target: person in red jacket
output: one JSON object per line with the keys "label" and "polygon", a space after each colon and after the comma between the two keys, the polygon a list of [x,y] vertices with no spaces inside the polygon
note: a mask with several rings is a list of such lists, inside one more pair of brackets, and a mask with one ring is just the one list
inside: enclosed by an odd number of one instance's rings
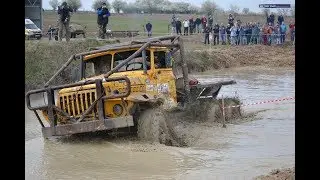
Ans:
{"label": "person in red jacket", "polygon": [[290,33],[291,37],[291,41],[294,41],[295,33],[295,23],[291,22],[289,25]]}
{"label": "person in red jacket", "polygon": [[203,31],[206,27],[207,23],[207,19],[204,15],[201,20],[202,27]]}

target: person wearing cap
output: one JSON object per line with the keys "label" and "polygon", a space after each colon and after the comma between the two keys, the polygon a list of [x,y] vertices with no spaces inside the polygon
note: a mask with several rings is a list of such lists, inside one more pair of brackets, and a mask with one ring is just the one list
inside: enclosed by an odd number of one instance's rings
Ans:
{"label": "person wearing cap", "polygon": [[72,8],[69,6],[68,6],[67,2],[62,2],[61,6],[58,6],[58,10],[59,20],[58,19],[59,28],[58,33],[59,41],[62,41],[63,31],[64,28],[66,32],[66,40],[67,42],[70,41],[70,29],[69,25],[70,21],[70,13],[73,12]]}
{"label": "person wearing cap", "polygon": [[108,19],[110,15],[110,13],[106,5],[106,3],[102,3],[102,6],[97,9],[97,13],[98,17],[97,20],[99,31],[99,38],[105,39],[106,29],[108,23]]}

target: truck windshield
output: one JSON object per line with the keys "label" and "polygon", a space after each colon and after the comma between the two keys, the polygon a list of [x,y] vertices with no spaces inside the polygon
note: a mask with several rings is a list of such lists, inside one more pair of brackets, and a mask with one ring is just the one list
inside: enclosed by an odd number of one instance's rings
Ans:
{"label": "truck windshield", "polygon": [[28,29],[38,29],[38,27],[34,24],[25,24],[25,28]]}

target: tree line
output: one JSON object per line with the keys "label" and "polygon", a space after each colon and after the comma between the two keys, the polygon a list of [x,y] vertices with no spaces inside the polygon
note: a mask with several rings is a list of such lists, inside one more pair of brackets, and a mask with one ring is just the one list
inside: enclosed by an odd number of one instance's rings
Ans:
{"label": "tree line", "polygon": [[[217,5],[213,0],[207,0],[202,3],[200,7],[191,4],[183,1],[177,2],[172,2],[168,0],[135,0],[135,2],[129,3],[123,0],[113,0],[111,4],[106,0],[94,0],[91,7],[94,11],[103,4],[101,3],[106,3],[109,9],[113,8],[116,13],[124,12],[122,13],[147,13],[151,14],[155,13],[166,14],[171,14],[175,13],[180,14],[195,14],[200,13],[208,15],[214,15],[217,13],[225,13],[225,12],[237,14],[242,13],[243,14],[255,14],[257,13],[250,12],[250,8],[243,8],[241,13],[239,7],[236,5],[230,5],[230,8],[226,11],[219,7]],[[61,0],[67,2],[75,12],[79,10],[82,6],[81,1],[79,0]],[[278,9],[278,14],[281,14],[285,16],[289,15],[294,16],[295,14],[295,8],[294,6],[290,9]],[[49,3],[53,10],[56,10],[61,3],[59,0],[50,0]],[[262,9],[262,13],[270,12],[270,9]]]}

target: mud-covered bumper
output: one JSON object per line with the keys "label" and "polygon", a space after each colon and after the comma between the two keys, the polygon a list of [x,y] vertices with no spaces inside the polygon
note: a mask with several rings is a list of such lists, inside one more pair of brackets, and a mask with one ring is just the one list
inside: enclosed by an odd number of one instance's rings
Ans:
{"label": "mud-covered bumper", "polygon": [[42,132],[44,137],[56,136],[60,136],[73,134],[89,132],[93,132],[97,131],[108,130],[119,128],[129,127],[134,126],[133,120],[133,116],[126,116],[124,117],[113,118],[102,120],[97,120],[85,122],[73,123],[75,124],[60,125],[53,127],[44,127],[42,128]]}

